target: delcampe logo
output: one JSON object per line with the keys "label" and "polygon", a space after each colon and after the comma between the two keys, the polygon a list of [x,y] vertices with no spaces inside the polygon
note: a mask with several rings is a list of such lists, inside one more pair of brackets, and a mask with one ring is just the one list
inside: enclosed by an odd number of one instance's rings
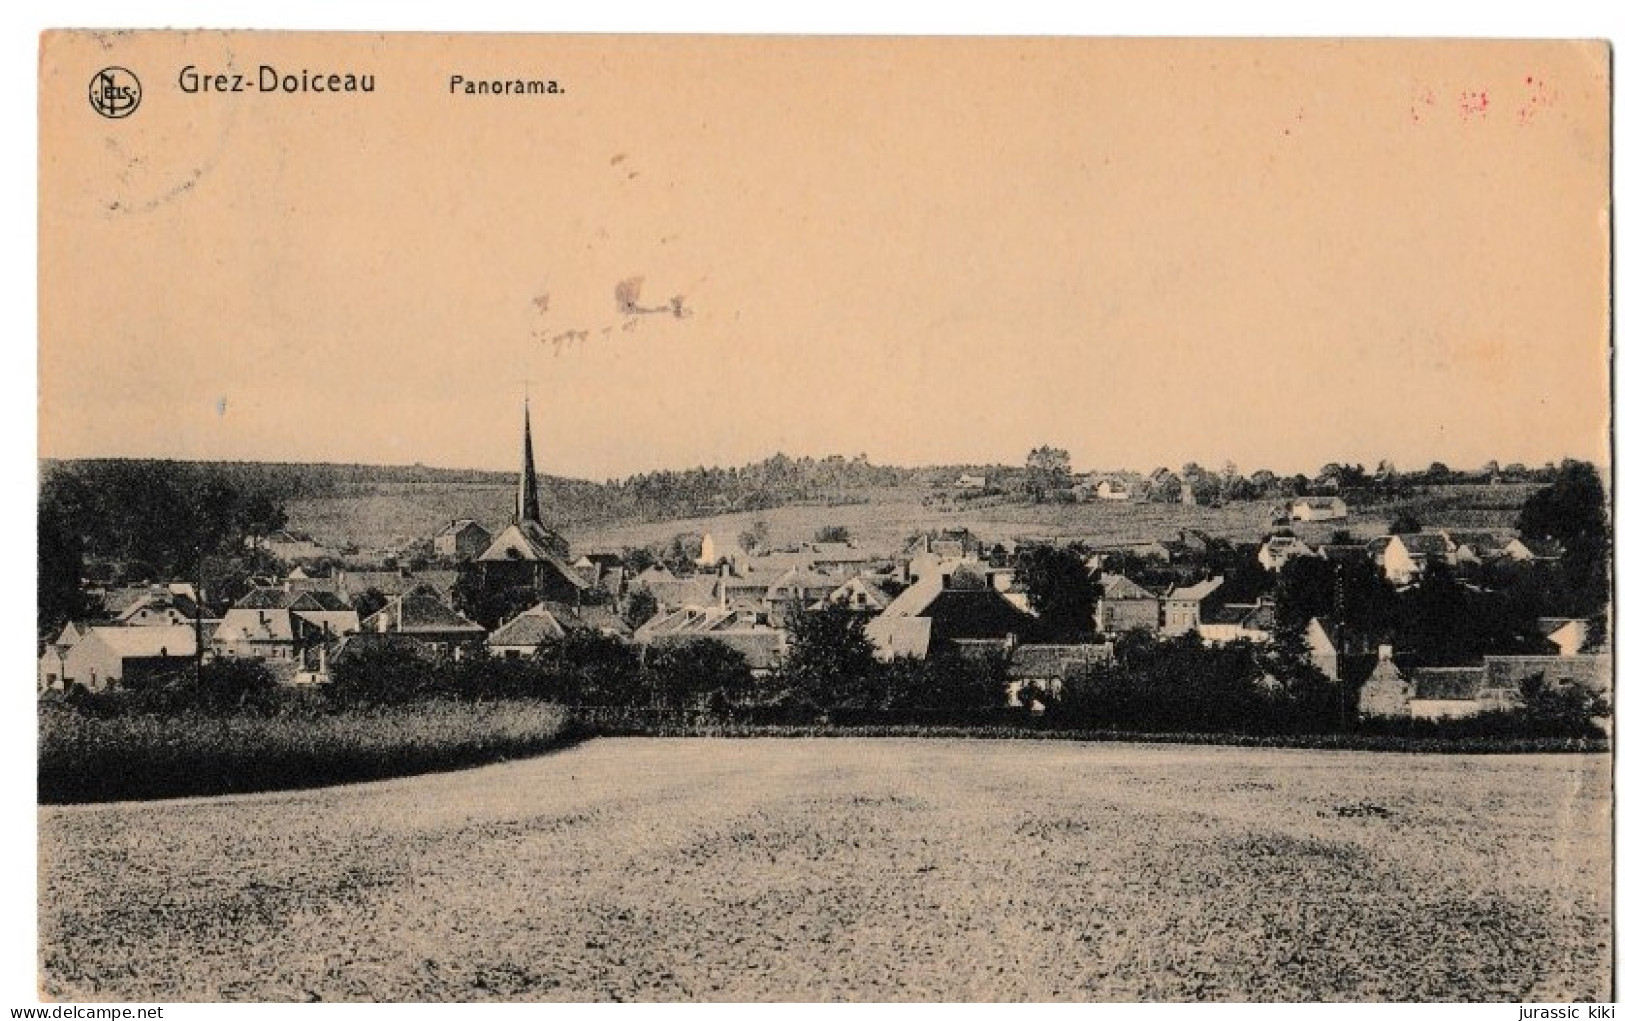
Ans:
{"label": "delcampe logo", "polygon": [[89,100],[92,107],[101,116],[112,119],[124,118],[134,112],[141,100],[141,85],[134,73],[124,68],[115,66],[102,69],[93,76],[89,88]]}

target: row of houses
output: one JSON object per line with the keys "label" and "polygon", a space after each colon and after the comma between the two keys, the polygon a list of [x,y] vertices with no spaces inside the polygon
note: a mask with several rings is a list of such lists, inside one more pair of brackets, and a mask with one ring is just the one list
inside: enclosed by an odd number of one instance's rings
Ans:
{"label": "row of houses", "polygon": [[1258,561],[1266,570],[1277,571],[1296,556],[1316,556],[1333,561],[1368,560],[1378,566],[1387,580],[1398,588],[1418,582],[1431,566],[1483,565],[1503,561],[1522,563],[1555,563],[1562,555],[1561,547],[1552,542],[1522,537],[1512,530],[1470,530],[1438,529],[1388,535],[1356,543],[1325,543],[1313,548],[1293,534],[1270,537],[1259,546]]}
{"label": "row of houses", "polygon": [[1609,655],[1487,656],[1478,666],[1401,668],[1389,646],[1381,646],[1375,667],[1360,689],[1359,709],[1362,716],[1435,720],[1461,718],[1488,711],[1512,709],[1521,703],[1524,683],[1537,678],[1548,688],[1559,690],[1578,687],[1612,700],[1612,663]]}
{"label": "row of houses", "polygon": [[[1026,606],[992,584],[956,588],[954,574],[922,578],[892,598],[872,574],[852,573],[843,580],[802,567],[767,584],[721,571],[711,576],[679,578],[661,570],[644,581],[675,583],[664,594],[669,603],[632,634],[613,608],[539,602],[490,633],[455,611],[432,585],[422,583],[392,597],[364,619],[336,593],[258,588],[217,619],[204,617],[189,592],[162,586],[120,603],[109,622],[68,624],[40,657],[40,690],[61,690],[74,683],[95,691],[180,673],[202,659],[257,659],[286,683],[317,683],[350,651],[383,641],[408,644],[422,652],[457,658],[482,645],[495,657],[530,657],[573,631],[589,630],[630,640],[642,650],[660,649],[705,637],[738,650],[758,677],[778,668],[788,650],[788,634],[774,615],[778,598],[811,609],[842,607],[872,613],[865,628],[881,660],[979,651],[1004,657],[1012,706],[1024,689],[1055,690],[1069,675],[1110,661],[1113,634],[1141,628],[1174,635],[1194,630],[1210,642],[1269,641],[1273,624],[1269,604],[1224,604],[1222,577],[1154,594],[1123,576],[1106,577],[1098,612],[1105,642],[1053,644],[1031,642],[1037,620]],[[1559,650],[1556,656],[1489,657],[1474,667],[1402,669],[1385,646],[1361,691],[1362,714],[1436,719],[1461,716],[1515,704],[1522,681],[1538,674],[1554,685],[1578,684],[1607,693],[1609,657],[1580,655],[1587,634],[1584,620],[1542,619],[1542,630]],[[1340,679],[1343,651],[1328,621],[1311,620],[1305,635],[1310,660],[1333,680]]]}

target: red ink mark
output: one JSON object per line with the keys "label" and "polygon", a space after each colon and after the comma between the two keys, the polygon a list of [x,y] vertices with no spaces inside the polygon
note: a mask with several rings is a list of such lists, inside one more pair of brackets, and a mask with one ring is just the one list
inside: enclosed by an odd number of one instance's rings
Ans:
{"label": "red ink mark", "polygon": [[1552,105],[1556,95],[1547,88],[1544,80],[1531,75],[1526,77],[1527,96],[1517,112],[1518,121],[1520,126],[1528,124],[1542,109]]}
{"label": "red ink mark", "polygon": [[1423,107],[1432,107],[1435,102],[1435,97],[1432,89],[1425,87],[1413,95],[1410,110],[1410,115],[1413,123],[1420,123],[1422,119]]}
{"label": "red ink mark", "polygon": [[1459,103],[1462,118],[1466,120],[1476,115],[1482,117],[1487,116],[1489,101],[1487,92],[1482,90],[1462,92]]}

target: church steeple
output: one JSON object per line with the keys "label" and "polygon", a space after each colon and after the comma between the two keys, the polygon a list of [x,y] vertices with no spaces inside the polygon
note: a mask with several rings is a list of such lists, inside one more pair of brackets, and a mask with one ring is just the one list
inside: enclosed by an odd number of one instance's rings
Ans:
{"label": "church steeple", "polygon": [[524,408],[524,424],[522,474],[516,501],[516,511],[514,520],[516,524],[528,521],[540,524],[540,513],[537,477],[534,462],[528,399],[527,395]]}

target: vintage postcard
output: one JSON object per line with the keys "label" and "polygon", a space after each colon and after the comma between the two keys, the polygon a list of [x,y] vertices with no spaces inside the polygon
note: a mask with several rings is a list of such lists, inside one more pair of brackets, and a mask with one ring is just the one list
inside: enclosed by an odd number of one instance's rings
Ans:
{"label": "vintage postcard", "polygon": [[56,31],[41,37],[39,70],[38,991],[49,1002],[896,1001],[1611,1001],[1613,994],[1610,49],[1595,41],[1127,39]]}

